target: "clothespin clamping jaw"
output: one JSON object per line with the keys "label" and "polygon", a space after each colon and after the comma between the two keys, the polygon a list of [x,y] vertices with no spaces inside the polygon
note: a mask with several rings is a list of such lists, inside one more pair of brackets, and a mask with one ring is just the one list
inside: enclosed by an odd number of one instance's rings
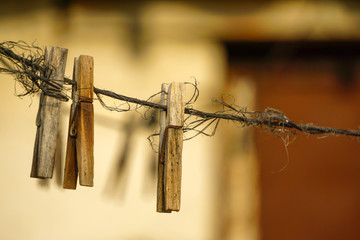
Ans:
{"label": "clothespin clamping jaw", "polygon": [[185,94],[185,83],[176,83],[166,84],[162,84],[161,104],[167,105],[167,110],[161,110],[160,115],[159,155],[158,166],[157,208],[157,212],[164,212],[169,213],[172,211],[180,211],[181,189],[182,159],[183,136],[184,114],[184,110],[185,106],[184,102]]}
{"label": "clothespin clamping jaw", "polygon": [[72,96],[73,102],[70,110],[69,129],[66,155],[66,159],[64,179],[63,187],[67,189],[76,189],[77,181],[77,177],[79,174],[80,185],[93,187],[94,169],[94,158],[93,154],[94,140],[94,113],[92,101],[93,101],[93,81],[94,77],[93,73],[94,65],[93,58],[89,56],[85,56],[81,55],[79,58],[75,58],[74,65],[74,72],[73,76],[76,82],[72,90]]}
{"label": "clothespin clamping jaw", "polygon": [[51,81],[46,83],[41,94],[38,113],[36,122],[37,128],[31,173],[31,177],[36,178],[52,178],[55,161],[56,146],[57,140],[59,121],[61,100],[54,97],[57,94],[61,92],[63,84],[68,50],[60,47],[45,47],[45,64],[48,68],[48,71],[45,77],[49,78]]}

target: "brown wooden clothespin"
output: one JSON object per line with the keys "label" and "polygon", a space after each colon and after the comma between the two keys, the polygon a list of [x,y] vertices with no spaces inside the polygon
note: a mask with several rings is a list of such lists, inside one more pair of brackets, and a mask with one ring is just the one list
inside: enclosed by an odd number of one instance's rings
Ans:
{"label": "brown wooden clothespin", "polygon": [[58,89],[54,89],[54,87],[45,83],[44,91],[41,93],[38,113],[36,122],[37,128],[31,173],[31,177],[38,178],[52,178],[55,161],[56,146],[59,122],[60,108],[61,100],[49,95],[51,93],[62,91],[61,90],[64,80],[64,76],[67,56],[68,50],[60,47],[45,47],[45,64],[49,69],[48,73],[46,73],[46,77],[53,81],[58,87]]}
{"label": "brown wooden clothespin", "polygon": [[93,73],[94,65],[93,58],[89,56],[85,56],[81,55],[79,58],[75,58],[74,65],[74,78],[76,82],[76,86],[73,89],[73,95],[72,93],[73,103],[70,112],[69,128],[66,158],[65,170],[63,187],[69,189],[76,189],[77,179],[77,175],[79,175],[79,181],[81,186],[93,186],[94,170],[94,158],[93,154],[94,140],[94,114],[92,100],[93,102],[93,81],[94,77]]}
{"label": "brown wooden clothespin", "polygon": [[64,176],[63,188],[68,189],[76,189],[77,183],[78,171],[76,159],[76,125],[77,119],[75,119],[76,108],[78,103],[77,85],[78,77],[79,59],[75,57],[74,61],[73,76],[75,83],[72,87],[72,102],[70,110],[69,119],[69,124],[67,144],[66,153],[66,158]]}
{"label": "brown wooden clothespin", "polygon": [[157,212],[165,212],[180,211],[181,189],[182,159],[183,133],[184,117],[184,109],[185,105],[184,103],[185,87],[184,83],[172,83],[170,84],[162,84],[161,104],[167,105],[167,111],[161,110],[160,115],[159,157],[158,166],[158,177],[157,200]]}

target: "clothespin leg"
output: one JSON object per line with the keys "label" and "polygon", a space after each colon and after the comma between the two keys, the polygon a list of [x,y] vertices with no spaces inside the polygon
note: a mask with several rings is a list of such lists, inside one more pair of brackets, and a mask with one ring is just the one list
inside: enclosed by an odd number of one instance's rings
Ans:
{"label": "clothespin leg", "polygon": [[81,55],[79,58],[79,79],[77,89],[78,94],[79,98],[79,103],[77,127],[76,148],[77,159],[77,163],[79,174],[79,179],[80,185],[85,186],[93,186],[94,170],[94,158],[93,154],[94,142],[94,113],[92,101],[93,99],[93,86],[94,76],[93,72],[94,66],[93,57]]}
{"label": "clothespin leg", "polygon": [[[160,127],[159,138],[158,169],[158,178],[157,189],[157,212],[172,212],[170,211],[166,211],[165,208],[164,182],[164,159],[165,149],[163,149],[163,145],[164,131],[166,127],[166,110],[160,110]],[[170,84],[166,83],[163,83],[161,89],[161,97],[160,104],[165,105],[167,105],[167,94],[169,87]]]}
{"label": "clothespin leg", "polygon": [[76,116],[78,100],[77,89],[78,74],[77,74],[79,66],[79,62],[78,58],[74,58],[74,64],[73,79],[75,80],[75,84],[72,88],[72,103],[70,111],[69,122],[68,137],[67,141],[66,158],[64,176],[63,188],[68,189],[76,189],[77,183],[78,171],[77,167],[76,150],[77,123],[77,116]]}

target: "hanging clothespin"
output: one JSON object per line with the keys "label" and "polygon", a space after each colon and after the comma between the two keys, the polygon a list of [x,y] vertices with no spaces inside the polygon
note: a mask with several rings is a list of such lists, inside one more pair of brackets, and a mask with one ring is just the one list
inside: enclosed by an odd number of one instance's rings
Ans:
{"label": "hanging clothespin", "polygon": [[[44,90],[41,94],[36,122],[37,128],[31,173],[31,177],[38,178],[52,178],[55,161],[56,146],[59,122],[61,100],[49,95],[50,93],[59,92],[63,86],[65,69],[68,50],[60,47],[45,47],[45,64],[49,69],[45,76],[54,82],[53,86],[45,83]],[[54,85],[59,86],[54,89]]]}
{"label": "hanging clothespin", "polygon": [[93,72],[94,66],[93,57],[81,55],[78,59],[75,59],[74,68],[74,77],[77,86],[73,90],[73,103],[71,108],[69,124],[69,128],[64,180],[63,188],[76,189],[77,175],[79,175],[79,181],[81,186],[93,186],[94,170],[94,158],[93,154],[94,140],[94,113],[92,101],[93,101],[93,83],[94,77]]}
{"label": "hanging clothespin", "polygon": [[158,166],[157,211],[160,212],[180,211],[181,189],[182,159],[183,136],[184,114],[185,103],[184,105],[185,86],[184,83],[172,83],[170,84],[162,84],[161,105],[166,103],[167,107],[166,114],[163,109],[160,113],[159,159]]}
{"label": "hanging clothespin", "polygon": [[70,110],[69,119],[68,139],[67,140],[66,156],[64,176],[63,188],[68,189],[76,189],[77,183],[78,172],[76,156],[76,142],[77,130],[76,132],[77,126],[76,127],[77,119],[77,115],[75,115],[77,108],[78,103],[77,84],[79,77],[78,73],[79,65],[79,58],[74,58],[73,78],[75,81],[75,83],[72,87],[72,102]]}

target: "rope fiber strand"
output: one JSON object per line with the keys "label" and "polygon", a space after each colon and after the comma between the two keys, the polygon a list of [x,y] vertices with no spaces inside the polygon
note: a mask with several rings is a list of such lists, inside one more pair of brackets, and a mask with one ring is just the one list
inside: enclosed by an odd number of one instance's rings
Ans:
{"label": "rope fiber strand", "polygon": [[[195,109],[191,105],[196,102],[199,95],[199,91],[196,79],[194,83],[185,83],[191,85],[194,89],[194,93],[190,100],[185,104],[185,113],[187,115],[183,129],[185,133],[189,133],[184,140],[191,139],[199,135],[214,136],[220,120],[230,120],[241,127],[257,127],[269,132],[281,138],[286,145],[297,132],[313,135],[332,136],[347,136],[360,137],[360,130],[348,130],[317,126],[310,124],[297,124],[286,117],[284,113],[276,109],[268,108],[263,111],[249,111],[245,108],[241,108],[235,104],[231,104],[223,99],[228,95],[223,95],[221,100],[214,99],[213,103],[218,104],[222,110],[214,112],[206,112]],[[44,65],[44,59],[43,50],[33,44],[31,45],[21,41],[17,42],[7,41],[0,44],[0,63],[4,66],[0,68],[0,73],[9,74],[22,86],[24,92],[16,95],[20,96],[33,95],[40,92],[68,102],[70,98],[70,87],[65,85],[74,85],[75,81],[65,77],[63,88],[54,80],[46,77],[51,70]],[[108,110],[122,112],[126,111],[137,110],[142,107],[147,108],[144,119],[146,119],[146,112],[152,109],[161,109],[166,110],[168,106],[160,104],[154,100],[161,92],[155,94],[146,100],[126,96],[107,90],[101,89],[94,87],[94,92],[102,106]],[[102,97],[114,99],[124,102],[118,106],[112,107],[106,104]],[[148,137],[151,142],[151,138],[159,134],[155,133]],[[130,103],[136,105],[135,109],[132,109]]]}

